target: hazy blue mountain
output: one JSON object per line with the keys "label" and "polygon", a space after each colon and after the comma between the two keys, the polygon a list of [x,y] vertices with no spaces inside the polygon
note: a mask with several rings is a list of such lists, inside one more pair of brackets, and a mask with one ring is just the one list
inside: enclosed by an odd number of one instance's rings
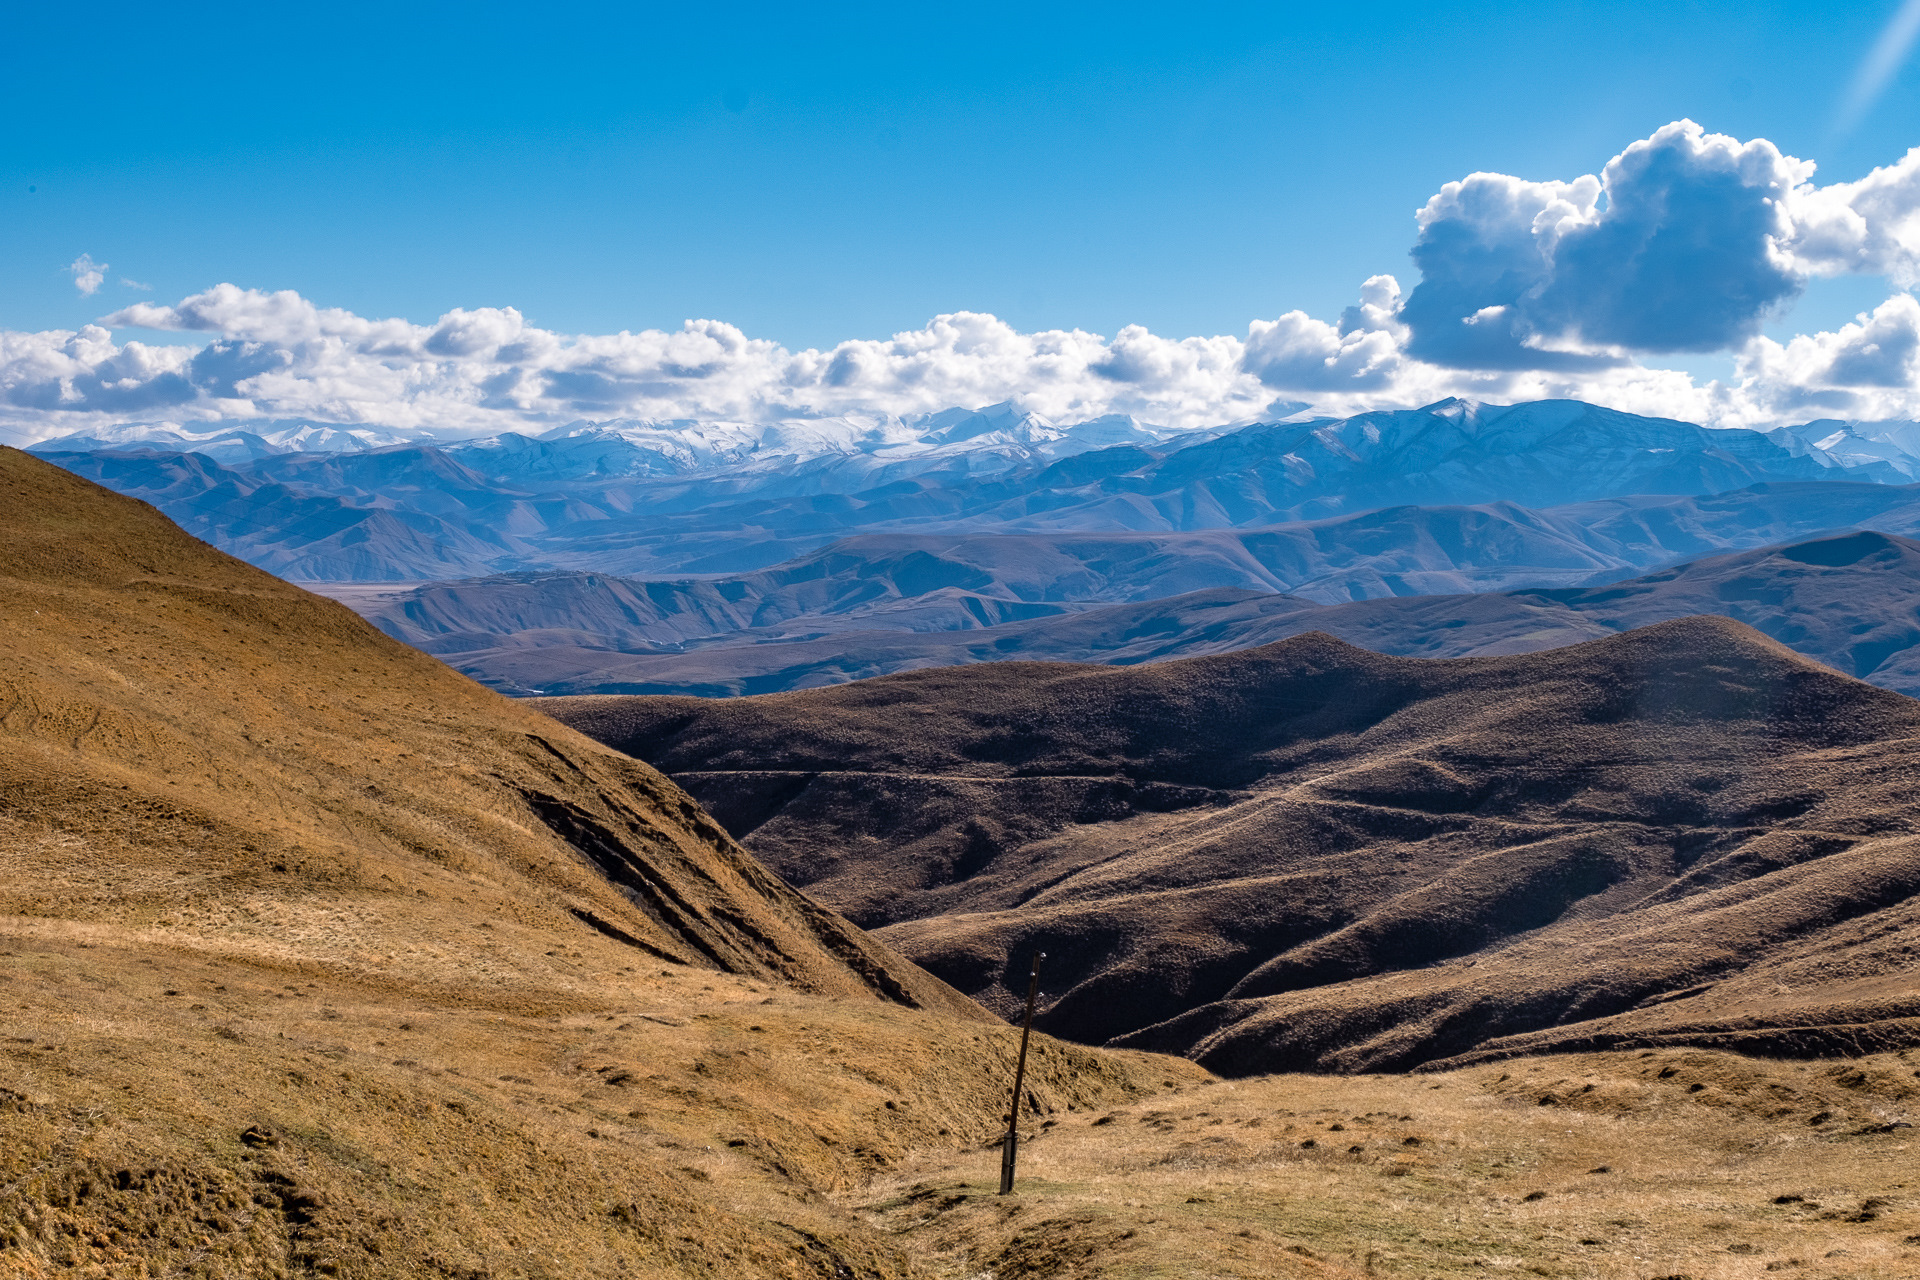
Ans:
{"label": "hazy blue mountain", "polygon": [[[1914,541],[1875,532],[1849,532],[1701,559],[1618,582],[1458,594],[1320,596],[1277,590],[1287,583],[1251,552],[1347,523],[1347,546],[1361,541],[1372,516],[1247,533],[1045,540],[1015,536],[937,539],[875,535],[853,539],[771,571],[722,579],[651,582],[573,573],[500,576],[343,598],[389,633],[508,693],[669,692],[721,695],[818,686],[902,670],[1012,658],[1129,663],[1237,649],[1319,629],[1380,653],[1441,657],[1507,654],[1553,647],[1675,617],[1710,613],[1735,618],[1837,669],[1905,693],[1920,692],[1920,584]],[[1711,521],[1637,503],[1611,503],[1614,521],[1640,533],[1662,525],[1695,539]],[[1475,576],[1444,570],[1442,539],[1416,537],[1418,509],[1400,509],[1392,555],[1430,554],[1428,579]],[[1749,491],[1707,503],[1727,535],[1764,527],[1768,493]],[[1433,511],[1443,532],[1484,508]],[[1906,525],[1920,524],[1920,495],[1907,493]],[[1642,544],[1638,553],[1665,562],[1664,548]],[[1379,580],[1378,570],[1362,565],[1355,581]]]}
{"label": "hazy blue mountain", "polygon": [[[158,505],[221,548],[288,576],[312,581],[433,580],[470,572],[568,569],[652,578],[752,572],[806,555],[850,534],[952,532],[1035,534],[1248,530],[1393,508],[1511,504],[1534,508],[1644,496],[1693,497],[1760,484],[1903,483],[1909,478],[1887,458],[1831,454],[1797,434],[1708,429],[1560,400],[1504,407],[1450,400],[1422,409],[1177,433],[1118,417],[1062,427],[1003,405],[902,419],[825,419],[775,424],[574,424],[539,437],[509,436],[440,444],[371,445],[357,435],[329,453],[304,449],[298,432],[243,441],[171,443],[222,470],[184,472],[129,437],[85,452],[39,445],[42,455]],[[1390,581],[1390,565],[1360,595],[1511,586],[1513,578]],[[330,505],[342,542],[311,536],[312,503]],[[1648,561],[1599,549],[1600,560],[1629,573]]]}
{"label": "hazy blue mountain", "polygon": [[[1122,665],[1234,650],[1311,631],[1329,631],[1356,644],[1396,653],[1402,644],[1420,657],[1530,652],[1609,634],[1608,629],[1567,609],[1503,594],[1387,598],[1330,606],[1282,594],[1215,588],[1156,601],[1111,605],[976,629],[920,632],[856,627],[787,628],[784,633],[750,632],[683,646],[625,653],[596,646],[592,636],[553,630],[513,637],[443,636],[431,650],[465,674],[510,694],[679,694],[729,696],[812,688],[908,670],[1006,660],[1091,661]],[[390,631],[393,597],[366,602],[341,596]]]}
{"label": "hazy blue mountain", "polygon": [[[937,528],[1021,532],[1162,532],[1247,528],[1403,505],[1471,505],[1501,501],[1536,507],[1637,495],[1704,495],[1761,483],[1840,480],[1904,484],[1909,477],[1882,459],[1844,465],[1801,440],[1745,431],[1716,431],[1559,400],[1504,408],[1449,401],[1425,409],[1253,426],[1156,444],[1133,442],[1078,453],[1040,466],[989,471],[959,468],[946,456],[919,457],[882,471],[821,462],[772,473],[716,473],[654,483],[644,494],[650,524],[619,522],[586,531],[550,558],[558,566],[652,577],[681,572],[728,573],[769,564],[819,547],[834,533]],[[855,479],[888,481],[858,488]]]}
{"label": "hazy blue mountain", "polygon": [[1769,432],[1769,437],[1790,447],[1797,445],[1818,452],[1842,465],[1853,466],[1884,462],[1912,479],[1920,479],[1920,424],[1907,420],[1888,420],[1878,421],[1822,419]]}
{"label": "hazy blue mountain", "polygon": [[187,531],[237,557],[292,581],[389,581],[460,577],[491,572],[505,563],[517,563],[528,550],[513,534],[482,518],[448,518],[360,491],[337,493],[306,485],[282,483],[245,468],[226,467],[203,454],[113,450],[90,453],[46,453],[47,460],[96,482],[154,505]]}
{"label": "hazy blue mountain", "polygon": [[[1814,450],[1800,451],[1757,432],[1710,430],[1670,420],[1644,418],[1574,401],[1545,401],[1506,407],[1450,400],[1419,410],[1365,413],[1348,419],[1253,426],[1190,446],[1094,482],[1114,499],[1136,498],[1135,511],[1151,510],[1178,528],[1231,527],[1282,516],[1300,518],[1402,503],[1428,505],[1508,501],[1536,507],[1631,494],[1698,494],[1725,491],[1764,480],[1823,479],[1849,469],[1857,480],[1903,481],[1904,474],[1880,461],[1846,469]],[[1074,465],[1089,468],[1098,458],[1081,458]]]}
{"label": "hazy blue mountain", "polygon": [[605,574],[533,572],[431,584],[388,598],[370,616],[393,636],[435,654],[570,644],[629,653],[710,643],[778,644],[846,630],[957,631],[1085,610],[1112,602],[1149,601],[1219,588],[1265,594],[1284,592],[1323,601],[1588,582],[1602,572],[1671,558],[1664,549],[1638,548],[1639,560],[1594,548],[1582,526],[1549,513],[1495,504],[1463,508],[1401,508],[1252,530],[1086,534],[863,534],[770,568],[729,577],[646,581]]}
{"label": "hazy blue mountain", "polygon": [[1858,531],[1700,560],[1607,586],[1512,593],[1517,600],[1574,611],[1609,631],[1619,632],[1686,615],[1714,614],[1735,619],[1839,671],[1900,692],[1920,696],[1920,546],[1920,541],[1873,531]]}

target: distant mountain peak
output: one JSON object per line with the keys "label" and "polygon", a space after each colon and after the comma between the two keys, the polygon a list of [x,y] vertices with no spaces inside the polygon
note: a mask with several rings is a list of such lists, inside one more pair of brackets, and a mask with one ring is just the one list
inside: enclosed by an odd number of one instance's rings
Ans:
{"label": "distant mountain peak", "polygon": [[1464,418],[1477,416],[1483,407],[1479,402],[1457,397],[1448,397],[1420,408],[1415,411],[1437,417]]}

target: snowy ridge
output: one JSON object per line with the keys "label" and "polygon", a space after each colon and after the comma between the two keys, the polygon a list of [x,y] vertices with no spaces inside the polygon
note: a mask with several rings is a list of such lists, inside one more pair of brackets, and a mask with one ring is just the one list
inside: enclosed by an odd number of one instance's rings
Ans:
{"label": "snowy ridge", "polygon": [[[1124,445],[1185,447],[1250,428],[1310,426],[1313,444],[1289,457],[1291,467],[1312,469],[1309,453],[1325,450],[1357,463],[1403,435],[1403,423],[1428,432],[1445,423],[1459,442],[1506,438],[1506,447],[1520,451],[1589,415],[1605,415],[1611,428],[1630,421],[1667,422],[1604,410],[1578,401],[1543,401],[1504,406],[1453,398],[1417,409],[1377,411],[1339,419],[1301,415],[1267,421],[1178,430],[1118,414],[1063,425],[1009,403],[911,416],[856,414],[771,421],[611,419],[573,421],[542,433],[463,437],[451,432],[297,420],[235,422],[208,431],[168,421],[114,425],[43,441],[30,448],[42,453],[140,449],[198,453],[231,465],[290,453],[347,453],[430,443],[489,476],[528,483],[765,474],[801,470],[832,473],[845,483],[884,483],[929,469],[980,476]],[[1762,433],[1728,429],[1721,439],[1764,437],[1794,456],[1839,469],[1885,468],[1907,480],[1920,479],[1920,422],[1819,419]]]}
{"label": "snowy ridge", "polygon": [[[1794,485],[1797,506],[1822,508],[1816,489],[1912,485],[1920,460],[1899,451],[1901,424],[1814,424],[1772,433],[1703,427],[1564,400],[1501,406],[1449,399],[1423,408],[1176,432],[1117,416],[1063,426],[1007,405],[911,418],[825,417],[776,423],[615,421],[573,423],[541,435],[394,443],[378,430],[281,423],[219,433],[191,433],[175,424],[35,447],[59,465],[154,504],[196,535],[290,580],[385,582],[566,569],[657,579],[748,573],[816,552],[846,535],[886,532],[1067,535],[1251,529],[1401,508],[1475,507],[1502,503],[1532,510],[1640,495],[1714,495],[1766,485]],[[1440,525],[1423,524],[1414,537],[1452,538]],[[1402,592],[1389,582],[1357,589]]]}
{"label": "snowy ridge", "polygon": [[1781,428],[1769,433],[1770,437],[1804,450],[1810,455],[1826,458],[1841,466],[1858,466],[1879,462],[1892,466],[1910,479],[1920,479],[1920,423],[1906,420],[1860,421],[1821,419],[1798,425]]}
{"label": "snowy ridge", "polygon": [[299,420],[276,420],[233,424],[202,432],[174,422],[120,424],[42,441],[30,448],[35,452],[121,450],[145,448],[202,454],[223,462],[243,462],[290,453],[331,453],[356,452],[383,447],[431,442],[437,438],[431,432],[403,432],[379,426],[346,425]]}
{"label": "snowy ridge", "polygon": [[753,423],[739,421],[619,419],[571,422],[534,436],[516,433],[466,438],[428,431],[297,421],[246,423],[204,432],[173,422],[127,424],[49,439],[31,447],[37,452],[85,452],[147,448],[204,454],[222,462],[245,462],[280,454],[354,452],[409,444],[436,443],[460,460],[500,478],[560,481],[623,477],[675,477],[779,470],[829,460],[871,459],[873,471],[898,462],[966,461],[966,470],[988,472],[1117,445],[1206,439],[1210,431],[1180,431],[1116,414],[1064,425],[1004,403],[977,409],[956,408],[905,418],[888,415],[847,415]]}

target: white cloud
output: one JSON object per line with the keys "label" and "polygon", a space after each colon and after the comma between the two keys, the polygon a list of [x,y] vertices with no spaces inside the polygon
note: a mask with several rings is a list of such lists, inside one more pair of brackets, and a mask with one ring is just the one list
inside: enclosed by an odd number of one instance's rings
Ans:
{"label": "white cloud", "polygon": [[195,357],[194,349],[132,342],[116,346],[108,330],[90,325],[76,332],[59,331],[36,333],[0,332],[0,401],[13,411],[7,417],[29,428],[113,416],[137,416],[161,405],[192,403],[197,393],[182,373]]}
{"label": "white cloud", "polygon": [[1623,363],[1630,353],[1710,352],[1738,346],[1755,335],[1768,312],[1798,295],[1808,270],[1788,248],[1795,233],[1790,207],[1814,166],[1782,154],[1765,139],[1742,143],[1681,120],[1628,147],[1595,176],[1545,183],[1485,172],[1446,185],[1420,212],[1415,261],[1424,275],[1402,312],[1412,332],[1411,352],[1437,363],[1466,368],[1598,369]]}
{"label": "white cloud", "polygon": [[1391,390],[1404,373],[1407,362],[1402,351],[1408,333],[1398,317],[1402,296],[1396,278],[1378,274],[1362,284],[1361,303],[1346,310],[1337,328],[1294,310],[1273,321],[1252,322],[1242,365],[1275,390],[1310,392],[1362,392]]}
{"label": "white cloud", "polygon": [[124,276],[119,279],[119,284],[124,287],[140,291],[150,292],[154,289],[152,284],[139,282]]}
{"label": "white cloud", "polygon": [[1863,420],[1920,416],[1920,302],[1902,292],[1837,331],[1797,336],[1783,344],[1764,337],[1750,346],[1742,358],[1742,374],[1758,405],[1780,417],[1841,416]]}
{"label": "white cloud", "polygon": [[[678,329],[572,336],[530,327],[514,309],[456,310],[428,326],[317,307],[292,292],[266,293],[222,285],[169,306],[141,302],[104,318],[109,326],[210,333],[211,341],[153,391],[175,413],[220,406],[227,413],[492,429],[593,417],[718,417],[754,420],[857,411],[911,413],[1014,399],[1029,409],[1063,420],[1119,412],[1171,423],[1197,425],[1258,415],[1275,395],[1242,365],[1246,344],[1237,337],[1166,339],[1131,325],[1110,339],[1078,329],[1022,333],[992,315],[964,312],[935,317],[922,329],[795,352],[715,320],[689,320]],[[85,411],[81,382],[58,402],[69,411]],[[1322,373],[1314,385],[1337,390],[1341,375]],[[1353,390],[1378,387],[1378,380],[1354,376]]]}
{"label": "white cloud", "polygon": [[74,285],[82,296],[93,296],[104,282],[110,264],[93,262],[89,254],[82,253],[67,269],[73,276]]}
{"label": "white cloud", "polygon": [[[1840,330],[1777,342],[1757,336],[1759,322],[1816,274],[1883,273],[1902,284],[1920,283],[1920,149],[1856,182],[1814,186],[1812,164],[1679,121],[1626,148],[1596,176],[1541,182],[1482,172],[1448,184],[1419,211],[1414,259],[1423,277],[1408,295],[1392,275],[1371,276],[1336,324],[1295,311],[1252,322],[1244,335],[1169,338],[1132,325],[1109,337],[1077,329],[1023,333],[988,313],[955,312],[891,336],[796,352],[717,320],[689,320],[676,329],[577,335],[531,327],[515,308],[457,309],[426,325],[321,307],[298,294],[218,286],[168,305],[143,300],[102,319],[101,325],[205,335],[200,347],[115,342],[108,328],[0,334],[0,419],[33,436],[162,414],[177,421],[272,417],[474,432],[541,428],[582,418],[697,418],[760,422],[852,413],[901,415],[1009,401],[1063,423],[1116,412],[1179,427],[1254,419],[1279,402],[1336,414],[1462,396],[1499,401],[1574,396],[1629,410],[1726,425],[1770,423],[1806,414],[1920,418],[1920,305],[1902,293]],[[1739,376],[1701,386],[1683,373],[1643,366],[1646,352],[1730,350]],[[77,284],[107,269],[84,257],[74,264]]]}
{"label": "white cloud", "polygon": [[1806,187],[1796,193],[1791,207],[1797,228],[1790,249],[1808,271],[1825,276],[1848,273],[1885,274],[1903,289],[1920,284],[1920,148],[1914,148],[1895,164],[1877,168],[1857,182],[1833,184],[1823,188]]}
{"label": "white cloud", "polygon": [[1414,257],[1424,276],[1401,312],[1411,332],[1408,353],[1438,364],[1473,369],[1599,370],[1638,355],[1736,350],[1755,339],[1764,320],[1795,300],[1811,275],[1885,274],[1903,288],[1920,283],[1920,149],[1856,182],[1815,186],[1813,163],[1785,155],[1764,138],[1742,142],[1683,120],[1665,126],[1613,158],[1600,173],[1565,182],[1536,182],[1484,172],[1447,185],[1421,210]]}
{"label": "white cloud", "polygon": [[1132,325],[1109,338],[1076,329],[1023,333],[991,315],[964,312],[936,317],[922,329],[795,352],[717,321],[689,321],[676,330],[568,336],[529,326],[513,309],[458,310],[427,326],[318,307],[295,293],[270,294],[223,285],[170,306],[140,303],[105,318],[108,324],[208,334],[201,347],[115,341],[108,328],[0,334],[0,421],[33,438],[119,421],[291,418],[460,432],[535,430],[582,418],[716,419],[760,422],[846,413],[907,414],[1008,400],[1064,423],[1120,412],[1178,427],[1251,420],[1277,401],[1310,401],[1318,412],[1341,414],[1461,395],[1500,402],[1555,397],[1585,398],[1632,411],[1727,424],[1771,421],[1809,408],[1883,417],[1920,413],[1912,358],[1920,308],[1903,294],[1840,332],[1748,347],[1739,386],[1697,386],[1684,374],[1625,362],[1575,369],[1459,369],[1413,358],[1395,279],[1378,275],[1336,326],[1298,312],[1251,323],[1247,335],[1169,339]]}

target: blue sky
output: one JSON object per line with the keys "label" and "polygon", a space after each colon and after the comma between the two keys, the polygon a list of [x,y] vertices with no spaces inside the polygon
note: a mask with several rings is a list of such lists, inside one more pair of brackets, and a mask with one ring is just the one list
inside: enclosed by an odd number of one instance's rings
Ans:
{"label": "blue sky", "polygon": [[[420,6],[104,5],[80,20],[54,6],[20,6],[0,62],[10,139],[0,151],[0,325],[69,328],[103,309],[76,296],[63,269],[83,252],[172,298],[217,282],[299,291],[324,305],[427,322],[453,306],[511,305],[552,329],[607,332],[716,316],[791,346],[885,334],[960,308],[991,311],[1021,328],[1144,325],[1161,333],[1225,333],[1290,307],[1333,316],[1373,272],[1406,273],[1414,210],[1444,182],[1481,168],[1542,179],[1594,172],[1626,142],[1679,117],[1820,162],[1820,179],[1855,178],[1920,142],[1920,78],[1903,73],[1850,136],[1834,136],[1838,105],[1892,5],[1588,4],[882,6]],[[1837,317],[1850,315],[1873,287],[1848,280]]]}
{"label": "blue sky", "polygon": [[[82,20],[48,5],[17,7],[0,53],[0,93],[10,124],[0,159],[0,329],[70,330],[140,300],[174,301],[225,281],[249,291],[293,290],[318,307],[430,325],[453,308],[515,308],[527,324],[561,334],[614,334],[713,318],[793,350],[910,330],[945,312],[988,311],[1019,332],[1073,327],[1111,336],[1131,323],[1168,337],[1236,334],[1293,308],[1332,322],[1377,272],[1414,287],[1414,212],[1445,184],[1481,169],[1538,181],[1595,173],[1627,145],[1680,118],[1819,163],[1818,183],[1857,179],[1920,144],[1920,75],[1905,61],[1856,122],[1841,121],[1849,89],[1899,5],[1667,3],[1248,5],[691,6],[93,6]],[[1877,274],[1812,279],[1796,305],[1765,320],[1770,335],[1834,328],[1889,295]],[[1731,354],[1669,353],[1662,366],[1729,375]],[[82,255],[109,266],[95,294],[77,292],[69,265]],[[205,341],[205,333],[147,333],[144,341]]]}

